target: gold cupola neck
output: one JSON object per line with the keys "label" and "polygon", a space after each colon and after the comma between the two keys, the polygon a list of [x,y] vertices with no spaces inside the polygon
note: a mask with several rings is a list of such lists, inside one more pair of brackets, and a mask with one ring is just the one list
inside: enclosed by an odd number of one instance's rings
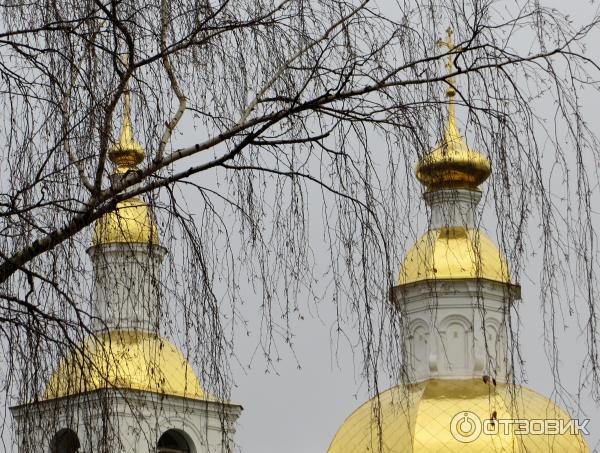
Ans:
{"label": "gold cupola neck", "polygon": [[140,143],[135,140],[131,124],[131,117],[130,92],[127,88],[124,93],[123,122],[118,142],[114,143],[109,153],[109,158],[116,166],[115,173],[125,173],[136,168],[144,159],[145,155],[144,149]]}
{"label": "gold cupola neck", "polygon": [[[454,99],[456,95],[454,77],[450,76],[448,80],[450,86],[446,94],[448,98],[448,116],[443,136],[438,145],[418,162],[416,170],[417,179],[426,187],[429,192],[446,189],[465,189],[478,190],[478,186],[486,180],[491,173],[491,166],[489,160],[480,152],[470,149],[457,126]],[[438,45],[447,47],[449,51],[447,66],[448,74],[452,74],[455,70],[453,60],[460,49],[453,44],[452,35],[452,29],[448,28],[448,41],[439,40]]]}

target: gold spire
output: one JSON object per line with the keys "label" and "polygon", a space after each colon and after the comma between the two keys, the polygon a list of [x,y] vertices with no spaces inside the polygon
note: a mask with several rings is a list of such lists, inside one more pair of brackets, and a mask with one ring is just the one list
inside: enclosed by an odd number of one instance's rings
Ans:
{"label": "gold spire", "polygon": [[454,76],[450,76],[455,70],[454,59],[460,48],[453,43],[453,30],[449,27],[447,31],[448,37],[447,41],[437,40],[438,46],[447,47],[449,52],[446,68],[449,75],[447,80],[450,85],[446,93],[448,100],[448,118],[443,137],[437,147],[422,158],[419,162],[416,169],[416,175],[420,182],[424,184],[429,191],[456,188],[462,188],[474,190],[487,179],[491,172],[491,166],[489,160],[482,154],[469,148],[459,131],[456,122],[454,98],[456,94]]}
{"label": "gold spire", "polygon": [[127,86],[124,93],[123,121],[119,141],[112,146],[108,156],[116,166],[115,173],[124,173],[135,168],[144,160],[145,152],[141,144],[135,140],[131,125],[131,119],[130,92]]}

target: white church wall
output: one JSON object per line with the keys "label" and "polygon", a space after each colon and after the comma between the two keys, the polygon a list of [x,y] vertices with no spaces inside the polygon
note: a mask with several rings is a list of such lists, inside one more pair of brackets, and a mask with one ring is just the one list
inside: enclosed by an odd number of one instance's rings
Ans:
{"label": "white church wall", "polygon": [[49,452],[52,440],[56,433],[66,429],[76,433],[80,443],[79,453],[155,453],[158,440],[162,434],[169,430],[175,430],[183,434],[189,441],[192,453],[228,453],[233,451],[234,424],[241,412],[241,406],[213,401],[192,400],[185,398],[160,395],[147,392],[104,390],[82,395],[19,406],[12,409],[18,428],[19,453]]}

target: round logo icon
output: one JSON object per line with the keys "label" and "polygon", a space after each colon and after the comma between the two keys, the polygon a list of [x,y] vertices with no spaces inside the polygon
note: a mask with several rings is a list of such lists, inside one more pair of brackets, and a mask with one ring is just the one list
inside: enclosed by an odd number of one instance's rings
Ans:
{"label": "round logo icon", "polygon": [[482,429],[482,423],[479,417],[474,413],[469,411],[465,411],[456,414],[451,421],[450,426],[450,430],[453,437],[458,441],[464,443],[469,443],[475,441],[480,436]]}

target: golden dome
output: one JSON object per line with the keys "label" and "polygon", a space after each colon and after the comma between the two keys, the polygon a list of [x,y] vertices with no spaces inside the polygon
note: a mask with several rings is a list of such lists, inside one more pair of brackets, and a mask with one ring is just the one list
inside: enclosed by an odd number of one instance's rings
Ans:
{"label": "golden dome", "polygon": [[174,344],[166,339],[154,334],[130,331],[113,331],[87,339],[79,349],[61,361],[57,369],[52,376],[41,399],[51,399],[104,389],[130,389],[197,399],[207,399],[197,377],[188,362]]}
{"label": "golden dome", "polygon": [[428,191],[433,191],[443,189],[452,189],[461,188],[474,190],[491,175],[491,166],[489,160],[479,152],[469,149],[456,124],[453,101],[451,99],[449,109],[449,116],[443,138],[436,148],[421,159],[418,163],[416,170],[416,175],[419,181],[426,186]]}
{"label": "golden dome", "polygon": [[498,423],[498,433],[482,432],[478,437],[475,429],[468,433],[474,436],[460,438],[460,431],[455,430],[455,434],[462,442],[453,436],[451,428],[458,428],[464,416],[475,417],[482,421],[493,419],[504,421],[516,419],[523,420],[570,420],[567,414],[547,398],[525,387],[501,384],[494,386],[486,383],[481,379],[463,380],[431,380],[418,384],[402,385],[386,390],[357,409],[340,427],[329,448],[328,453],[428,453],[451,452],[470,453],[493,452],[520,453],[589,453],[589,448],[581,434],[538,434],[524,435],[517,432],[518,426],[506,422]]}
{"label": "golden dome", "polygon": [[399,285],[425,280],[442,279],[481,278],[510,284],[510,277],[507,263],[499,250],[490,238],[483,231],[476,229],[467,229],[463,227],[448,227],[450,228],[433,229],[426,232],[408,252],[401,268],[398,280]]}
{"label": "golden dome", "polygon": [[138,198],[132,198],[118,203],[116,209],[104,215],[96,221],[94,230],[93,241],[93,245],[112,243],[138,243],[153,244],[157,245],[159,242],[157,226],[151,211],[147,204]]}

